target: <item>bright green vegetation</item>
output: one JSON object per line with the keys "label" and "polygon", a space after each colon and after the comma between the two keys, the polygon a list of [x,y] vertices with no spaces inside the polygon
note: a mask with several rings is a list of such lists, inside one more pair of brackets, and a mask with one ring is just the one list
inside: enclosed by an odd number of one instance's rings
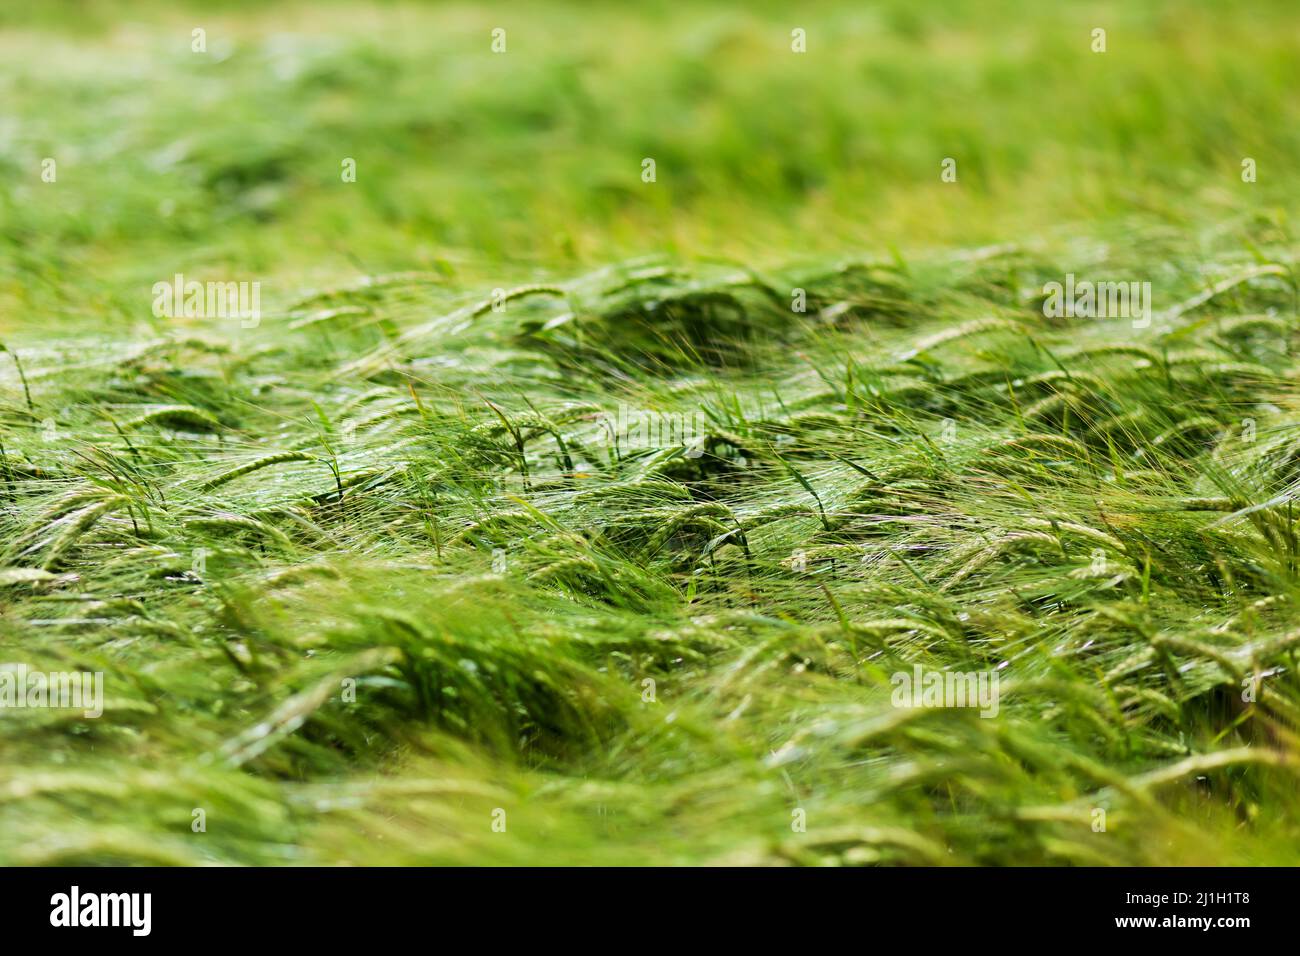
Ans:
{"label": "bright green vegetation", "polygon": [[[465,6],[153,5],[44,3],[0,14],[0,497],[0,662],[105,674],[105,715],[50,709],[0,709],[0,863],[739,863],[1090,864],[1293,863],[1300,853],[1297,484],[1300,480],[1295,171],[1300,152],[1296,12],[1289,3],[1067,5],[900,1],[819,7],[792,22],[775,8],[535,4],[490,14]],[[1090,281],[1150,281],[1157,315],[1145,329],[1124,318],[1045,318],[1041,292],[1070,273]],[[890,676],[917,666],[1000,675],[1000,713],[892,706]],[[153,283],[186,279],[262,282],[262,320],[154,317]],[[700,423],[704,450],[607,440],[620,407]],[[508,29],[508,53],[489,52],[494,26]],[[808,53],[790,53],[792,28],[808,30]],[[1108,28],[1108,52],[1090,52],[1094,26]],[[944,157],[958,159],[958,182],[939,181]],[[190,30],[202,26],[209,52],[190,53]],[[1242,158],[1257,160],[1258,182],[1241,182]],[[41,182],[42,158],[57,159],[57,182]]]}

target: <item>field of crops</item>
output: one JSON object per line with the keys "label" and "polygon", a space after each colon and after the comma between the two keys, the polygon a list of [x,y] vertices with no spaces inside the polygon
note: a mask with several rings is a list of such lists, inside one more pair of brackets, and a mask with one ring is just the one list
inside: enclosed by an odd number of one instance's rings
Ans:
{"label": "field of crops", "polygon": [[[1282,0],[1054,4],[996,0],[788,5],[48,0],[0,12],[0,864],[1104,864],[1285,864],[1300,858],[1300,538],[1300,309],[1294,217],[1300,212],[1300,8]],[[55,684],[85,677],[80,706],[56,706]],[[953,703],[954,674],[975,697]]]}

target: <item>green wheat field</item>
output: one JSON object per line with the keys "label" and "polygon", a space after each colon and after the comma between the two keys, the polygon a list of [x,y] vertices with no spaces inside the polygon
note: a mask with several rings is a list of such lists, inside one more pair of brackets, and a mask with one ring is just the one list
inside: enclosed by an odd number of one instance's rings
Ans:
{"label": "green wheat field", "polygon": [[[0,7],[0,863],[8,865],[1270,865],[1300,861],[1300,506],[1300,322],[1295,217],[1300,210],[1300,10],[1292,0],[1059,3],[971,0],[811,3],[454,3],[48,0]],[[997,707],[899,705],[898,676],[940,672],[995,681]],[[102,675],[102,715],[2,693],[33,674]],[[1143,314],[1045,309],[1053,282],[1150,289]],[[257,293],[257,313],[184,293],[189,283]]]}

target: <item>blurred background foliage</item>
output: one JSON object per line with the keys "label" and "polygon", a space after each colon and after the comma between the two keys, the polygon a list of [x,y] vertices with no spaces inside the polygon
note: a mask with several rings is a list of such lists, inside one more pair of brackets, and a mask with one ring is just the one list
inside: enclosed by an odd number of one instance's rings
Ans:
{"label": "blurred background foliage", "polygon": [[[139,320],[149,283],[174,272],[264,280],[270,297],[351,274],[407,269],[453,272],[468,280],[584,267],[647,252],[736,257],[760,266],[847,248],[880,251],[1071,236],[1081,222],[1102,222],[1121,236],[1137,222],[1188,230],[1205,223],[1246,231],[1259,219],[1283,229],[1295,202],[1287,174],[1300,150],[1298,21],[1289,2],[1032,3],[985,0],[784,5],[510,3],[485,4],[205,2],[201,4],[54,0],[0,8],[0,299],[7,322],[19,322],[34,309],[101,322]],[[1258,161],[1258,183],[1242,184],[1240,163],[1247,155]],[[56,188],[38,178],[45,156],[59,163]],[[958,160],[958,184],[939,182],[944,157]],[[492,54],[490,30],[507,30],[507,53]],[[657,160],[657,183],[639,178],[644,157]],[[357,160],[357,182],[341,181],[343,158]],[[1091,52],[1095,27],[1107,29],[1107,52]],[[206,30],[207,53],[190,51],[194,28]],[[794,28],[806,30],[807,53],[790,51]]]}

